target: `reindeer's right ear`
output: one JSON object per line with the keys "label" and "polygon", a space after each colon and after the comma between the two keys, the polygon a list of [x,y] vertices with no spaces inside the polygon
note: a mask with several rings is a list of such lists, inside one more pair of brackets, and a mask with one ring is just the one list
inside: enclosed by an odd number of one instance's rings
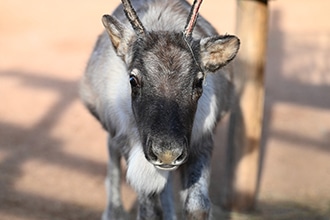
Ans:
{"label": "reindeer's right ear", "polygon": [[225,35],[221,36],[217,36],[204,38],[200,41],[200,47],[201,51],[200,51],[202,66],[207,70],[213,72],[217,71],[220,68],[224,66],[230,62],[236,55],[239,49],[240,44],[240,40],[236,36],[230,35]]}
{"label": "reindeer's right ear", "polygon": [[116,51],[117,55],[122,57],[127,53],[128,47],[129,42],[134,33],[133,31],[126,27],[115,18],[109,15],[103,15],[102,20],[102,22],[109,36],[113,46]]}

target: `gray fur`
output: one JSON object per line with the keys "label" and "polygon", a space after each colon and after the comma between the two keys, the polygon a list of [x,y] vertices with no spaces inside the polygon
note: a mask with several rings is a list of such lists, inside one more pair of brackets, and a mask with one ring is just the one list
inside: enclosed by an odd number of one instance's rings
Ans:
{"label": "gray fur", "polygon": [[181,196],[184,207],[184,211],[186,219],[209,219],[210,201],[208,196],[209,168],[213,145],[213,132],[222,115],[229,110],[232,91],[230,66],[225,67],[235,56],[239,47],[239,40],[234,36],[219,36],[211,25],[200,16],[191,38],[186,38],[182,35],[191,6],[184,0],[133,0],[132,4],[136,11],[143,26],[143,32],[135,33],[124,14],[121,6],[116,9],[112,16],[107,15],[102,18],[107,31],[99,37],[81,82],[80,93],[84,104],[109,133],[109,145],[110,158],[107,181],[108,203],[102,219],[127,219],[120,197],[120,159],[123,155],[128,163],[127,180],[138,193],[139,207],[137,219],[176,219],[171,193],[170,171],[177,169],[182,175],[182,189]]}

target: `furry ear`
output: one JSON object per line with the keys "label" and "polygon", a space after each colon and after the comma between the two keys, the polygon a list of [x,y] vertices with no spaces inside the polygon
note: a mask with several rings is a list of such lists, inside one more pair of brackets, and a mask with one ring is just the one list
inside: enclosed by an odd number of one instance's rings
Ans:
{"label": "furry ear", "polygon": [[228,35],[219,36],[203,38],[200,42],[200,49],[201,63],[203,68],[209,71],[214,72],[220,68],[228,64],[236,55],[239,49],[240,44],[240,40],[236,36]]}
{"label": "furry ear", "polygon": [[134,36],[134,32],[125,26],[115,18],[109,15],[103,15],[102,20],[102,22],[109,36],[113,46],[118,56],[123,57],[124,57],[127,52],[128,48],[128,45],[132,37]]}

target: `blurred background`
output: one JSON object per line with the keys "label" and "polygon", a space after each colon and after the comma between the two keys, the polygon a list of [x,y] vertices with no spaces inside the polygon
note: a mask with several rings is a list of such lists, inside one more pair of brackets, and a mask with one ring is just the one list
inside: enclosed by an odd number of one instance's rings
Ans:
{"label": "blurred background", "polygon": [[[102,32],[101,15],[109,13],[119,4],[119,0],[50,1],[40,0],[21,1],[17,0],[1,0],[0,5],[0,97],[2,101],[0,105],[0,219],[5,220],[99,219],[105,206],[106,198],[104,186],[107,159],[106,134],[101,127],[80,103],[77,90],[79,81],[97,37]],[[281,1],[269,1],[270,18],[269,23],[268,50],[265,78],[266,92],[263,144],[264,158],[256,211],[249,214],[224,214],[220,211],[224,166],[224,148],[226,140],[226,118],[218,130],[214,155],[210,195],[214,204],[214,215],[216,220],[222,217],[226,219],[330,219],[330,22],[329,17],[330,1],[320,0],[291,0]],[[236,0],[206,0],[201,7],[201,14],[215,26],[220,33],[235,33]],[[126,210],[134,210],[136,196],[129,186],[123,182],[123,197]]]}

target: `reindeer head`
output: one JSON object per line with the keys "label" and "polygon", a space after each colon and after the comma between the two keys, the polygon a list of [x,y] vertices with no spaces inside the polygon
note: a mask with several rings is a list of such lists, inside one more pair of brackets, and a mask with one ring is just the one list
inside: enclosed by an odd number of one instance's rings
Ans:
{"label": "reindeer head", "polygon": [[162,31],[150,32],[146,31],[128,0],[122,0],[125,12],[134,30],[127,28],[115,18],[108,15],[103,15],[103,22],[118,56],[122,57],[127,66],[128,72],[127,82],[131,85],[132,108],[143,146],[146,159],[160,169],[169,170],[174,169],[185,161],[188,157],[191,134],[198,102],[203,92],[203,83],[206,73],[214,72],[225,65],[235,57],[239,47],[239,39],[234,36],[216,36],[199,39],[192,38],[192,32],[196,22],[199,7],[202,1],[195,1],[188,18],[185,29],[180,33]]}

